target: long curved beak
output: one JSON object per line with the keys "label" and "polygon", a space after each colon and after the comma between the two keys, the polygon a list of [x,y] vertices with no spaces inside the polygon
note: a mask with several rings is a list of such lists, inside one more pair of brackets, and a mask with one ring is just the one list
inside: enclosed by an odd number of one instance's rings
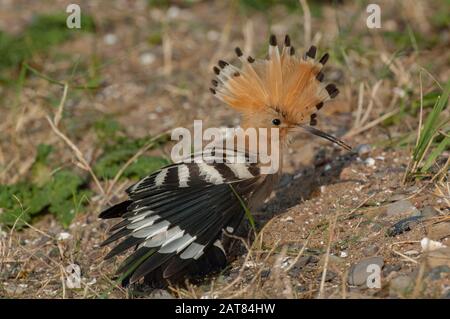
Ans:
{"label": "long curved beak", "polygon": [[308,125],[304,124],[299,124],[297,125],[312,134],[321,137],[330,141],[340,146],[349,151],[353,150],[350,146],[341,140],[327,133]]}

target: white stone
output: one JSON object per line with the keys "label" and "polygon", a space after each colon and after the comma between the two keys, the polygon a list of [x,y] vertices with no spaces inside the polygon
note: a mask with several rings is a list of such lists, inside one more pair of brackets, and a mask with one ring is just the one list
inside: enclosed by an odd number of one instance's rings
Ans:
{"label": "white stone", "polygon": [[220,35],[220,33],[214,30],[211,30],[207,32],[207,39],[211,41],[217,41],[219,39]]}
{"label": "white stone", "polygon": [[57,240],[62,241],[66,240],[70,238],[71,238],[71,234],[67,232],[62,232],[57,235]]}
{"label": "white stone", "polygon": [[295,220],[290,216],[287,217],[280,220],[283,222],[292,222]]}
{"label": "white stone", "polygon": [[143,65],[148,65],[152,64],[155,60],[156,59],[154,54],[147,52],[140,55],[140,63]]}
{"label": "white stone", "polygon": [[426,237],[422,239],[420,243],[421,243],[422,250],[423,252],[432,251],[442,248],[446,248],[447,246],[437,241],[432,240]]}
{"label": "white stone", "polygon": [[170,19],[175,19],[180,15],[180,11],[181,11],[179,7],[175,6],[171,6],[167,11],[167,17]]}
{"label": "white stone", "polygon": [[368,166],[371,167],[375,165],[375,159],[374,159],[370,157],[368,158],[363,162]]}
{"label": "white stone", "polygon": [[107,34],[106,34],[103,39],[106,44],[109,45],[113,45],[117,43],[117,36],[115,34],[111,33]]}

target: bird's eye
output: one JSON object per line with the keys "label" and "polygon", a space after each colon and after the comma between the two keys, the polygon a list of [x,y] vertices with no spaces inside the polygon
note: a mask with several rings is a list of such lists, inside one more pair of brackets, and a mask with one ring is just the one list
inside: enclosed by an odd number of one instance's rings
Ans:
{"label": "bird's eye", "polygon": [[277,126],[281,124],[281,120],[277,118],[275,119],[274,120],[273,118],[272,123]]}

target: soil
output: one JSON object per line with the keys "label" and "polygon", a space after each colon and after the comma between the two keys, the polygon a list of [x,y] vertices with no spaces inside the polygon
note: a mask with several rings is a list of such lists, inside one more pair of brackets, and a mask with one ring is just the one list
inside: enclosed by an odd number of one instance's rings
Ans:
{"label": "soil", "polygon": [[[260,210],[252,212],[257,222],[256,240],[238,239],[229,265],[224,271],[186,285],[155,292],[141,285],[125,288],[118,286],[114,272],[121,260],[102,261],[109,249],[99,247],[112,223],[96,218],[102,207],[101,194],[94,195],[87,213],[78,216],[68,229],[64,229],[50,214],[44,215],[26,229],[18,231],[0,227],[0,296],[10,298],[136,298],[177,297],[211,298],[222,297],[267,298],[450,298],[450,253],[442,249],[443,259],[436,258],[436,253],[423,251],[420,241],[425,237],[450,247],[450,193],[448,179],[438,183],[428,178],[403,182],[413,148],[381,143],[417,130],[418,116],[408,116],[388,125],[375,125],[357,134],[348,134],[355,131],[359,84],[366,83],[364,106],[369,104],[371,92],[378,79],[376,71],[386,68],[380,55],[391,56],[395,49],[360,23],[346,37],[356,36],[374,55],[350,49],[346,64],[330,60],[326,79],[335,82],[341,90],[340,98],[325,107],[318,116],[319,128],[337,135],[353,146],[354,152],[346,151],[303,133],[294,136],[286,157],[284,174],[280,184]],[[303,19],[299,10],[289,14],[284,7],[273,9],[271,26],[264,12],[243,13],[221,1],[199,1],[189,7],[176,2],[168,8],[146,9],[146,1],[81,1],[81,7],[94,17],[97,24],[96,33],[77,37],[32,60],[40,72],[63,78],[69,74],[74,56],[88,62],[94,54],[100,60],[101,88],[93,92],[71,95],[67,102],[66,117],[75,122],[67,131],[91,163],[98,155],[88,123],[100,115],[108,115],[119,121],[131,137],[155,135],[178,126],[191,126],[194,119],[203,119],[207,126],[235,126],[239,120],[234,112],[213,98],[208,90],[212,67],[219,58],[233,60],[233,47],[240,46],[262,56],[270,31],[281,35],[289,31],[300,52],[303,45]],[[70,167],[75,157],[48,126],[45,115],[52,111],[45,97],[61,98],[62,90],[42,79],[33,77],[28,80],[20,98],[20,112],[9,110],[1,127],[5,137],[0,144],[1,163],[13,163],[10,170],[2,176],[2,182],[15,182],[27,174],[38,143],[44,141],[58,146],[61,158]],[[433,30],[430,24],[424,23],[422,33],[442,32],[440,43],[418,54],[406,52],[395,66],[405,73],[383,80],[366,124],[397,107],[399,94],[410,88],[415,99],[419,97],[417,69],[425,61],[433,61],[430,70],[442,84],[448,79],[448,30]],[[1,5],[0,26],[5,32],[18,33],[35,14],[58,10],[65,11],[65,1],[6,1]],[[331,48],[336,31],[335,9],[340,17],[351,14],[362,17],[366,14],[364,8],[346,2],[337,8],[323,0],[321,18],[313,18],[313,35],[319,36],[319,46]],[[355,265],[372,256],[382,257],[381,286],[376,288],[350,284],[347,277],[354,275]],[[414,19],[414,13],[405,12],[399,19],[387,9],[385,25],[401,33],[404,20]],[[79,265],[82,280],[81,288],[68,288],[66,266]],[[114,203],[125,198],[124,189],[134,181],[122,179],[115,187],[109,202]],[[157,31],[163,42],[154,44],[149,39]],[[5,99],[13,100],[15,92],[4,89]],[[430,89],[435,83],[424,76],[424,87]],[[156,152],[169,154],[171,144]],[[391,2],[382,2],[386,8]]]}

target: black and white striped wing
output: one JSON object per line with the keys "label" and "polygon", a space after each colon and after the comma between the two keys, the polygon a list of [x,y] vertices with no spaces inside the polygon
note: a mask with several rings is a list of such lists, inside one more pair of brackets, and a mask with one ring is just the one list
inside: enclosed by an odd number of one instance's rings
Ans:
{"label": "black and white striped wing", "polygon": [[121,217],[123,220],[111,228],[112,235],[101,244],[105,245],[123,239],[118,245],[113,248],[105,258],[110,258],[124,252],[133,247],[138,247],[123,263],[117,271],[124,274],[125,282],[133,283],[143,277],[150,278],[156,283],[177,278],[197,265],[207,265],[224,264],[226,259],[218,238],[222,235],[222,229],[232,232],[239,224],[244,214],[244,210],[230,186],[246,202],[259,183],[260,177],[258,165],[248,163],[228,163],[225,159],[224,163],[176,163],[163,168],[138,182],[127,190],[130,199],[106,210],[100,214],[100,218],[110,218]]}

